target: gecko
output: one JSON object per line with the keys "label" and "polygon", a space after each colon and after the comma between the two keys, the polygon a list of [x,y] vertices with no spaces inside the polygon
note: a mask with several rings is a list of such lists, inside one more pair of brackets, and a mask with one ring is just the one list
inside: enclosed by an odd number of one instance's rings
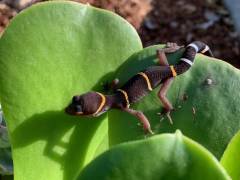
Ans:
{"label": "gecko", "polygon": [[[171,85],[175,77],[184,73],[191,68],[194,63],[194,60],[197,53],[205,54],[209,56],[213,56],[213,55],[208,45],[200,41],[194,41],[185,47],[179,46],[175,43],[167,43],[165,48],[161,49],[157,49],[156,53],[158,60],[159,65],[150,66],[143,70],[139,72],[128,80],[124,85],[114,91],[114,94],[106,95],[100,92],[91,91],[80,95],[76,95],[72,97],[71,103],[65,108],[65,113],[76,116],[85,116],[96,117],[101,115],[111,109],[118,109],[122,111],[126,112],[134,116],[142,123],[144,132],[147,133],[153,134],[149,121],[142,111],[132,109],[130,105],[139,101],[145,96],[149,94],[152,90],[161,85],[160,89],[158,93],[158,97],[163,105],[164,111],[172,125],[172,120],[170,114],[170,112],[174,109],[171,103],[166,96],[167,92]],[[174,65],[169,65],[167,60],[166,53],[173,53],[181,48],[184,48],[184,52],[178,63]],[[118,81],[117,78],[114,82],[117,87]]]}

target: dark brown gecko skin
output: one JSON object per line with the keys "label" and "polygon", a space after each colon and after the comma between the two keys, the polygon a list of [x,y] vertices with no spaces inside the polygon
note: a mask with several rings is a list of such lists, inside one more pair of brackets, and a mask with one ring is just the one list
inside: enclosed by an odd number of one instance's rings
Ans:
{"label": "dark brown gecko skin", "polygon": [[66,108],[66,112],[71,115],[88,116],[98,116],[110,109],[115,108],[123,110],[139,118],[141,122],[145,123],[145,130],[151,131],[150,125],[145,117],[142,112],[136,111],[129,108],[130,104],[135,103],[148,94],[155,88],[168,79],[184,73],[193,65],[195,56],[198,52],[203,53],[208,52],[212,57],[212,53],[207,45],[199,41],[195,41],[187,46],[178,64],[171,66],[151,66],[144,70],[140,72],[131,78],[121,87],[112,95],[104,95],[98,92],[89,92],[85,94],[78,96],[74,96],[70,105]]}
{"label": "dark brown gecko skin", "polygon": [[[129,104],[134,103],[138,101],[152,91],[151,89],[153,89],[159,86],[163,80],[167,78],[172,76],[172,74],[170,68],[165,66],[152,66],[150,67],[149,67],[145,70],[142,71],[146,76],[147,78],[143,78],[145,77],[142,75],[138,74],[133,77],[122,87],[120,89],[124,90],[127,94],[129,99]],[[147,83],[147,79],[148,77],[148,80],[150,85],[149,87]]]}

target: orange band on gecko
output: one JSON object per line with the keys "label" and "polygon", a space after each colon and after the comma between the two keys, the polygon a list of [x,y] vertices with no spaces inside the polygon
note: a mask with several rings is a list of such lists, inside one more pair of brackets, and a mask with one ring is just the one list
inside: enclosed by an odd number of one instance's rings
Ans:
{"label": "orange band on gecko", "polygon": [[177,75],[177,74],[173,66],[170,66],[170,68],[172,72],[173,77],[176,77]]}
{"label": "orange band on gecko", "polygon": [[148,77],[144,72],[139,72],[141,73],[137,73],[140,75],[144,78],[147,84],[149,90],[151,91],[154,89],[152,89],[150,81]]}
{"label": "orange band on gecko", "polygon": [[101,102],[98,108],[94,114],[93,112],[93,115],[97,115],[102,109],[106,102],[106,98],[102,93],[96,92],[101,98]]}
{"label": "orange band on gecko", "polygon": [[128,109],[130,105],[128,96],[127,92],[121,89],[117,89],[117,91],[121,92],[124,96],[126,101],[126,106]]}

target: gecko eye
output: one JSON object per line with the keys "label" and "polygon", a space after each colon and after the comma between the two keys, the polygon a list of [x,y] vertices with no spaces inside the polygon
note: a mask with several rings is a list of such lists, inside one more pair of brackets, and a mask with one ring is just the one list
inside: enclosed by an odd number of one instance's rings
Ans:
{"label": "gecko eye", "polygon": [[77,105],[77,107],[76,105],[74,109],[75,111],[76,112],[82,112],[82,108],[81,105]]}
{"label": "gecko eye", "polygon": [[73,96],[72,101],[73,103],[77,103],[79,101],[80,97],[81,96]]}

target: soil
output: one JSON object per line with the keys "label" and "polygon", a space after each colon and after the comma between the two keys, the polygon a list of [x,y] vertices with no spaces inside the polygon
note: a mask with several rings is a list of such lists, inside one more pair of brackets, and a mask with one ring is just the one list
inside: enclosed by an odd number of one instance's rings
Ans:
{"label": "soil", "polygon": [[[179,44],[187,44],[195,40],[199,40],[208,44],[217,58],[222,59],[230,63],[240,69],[240,43],[238,35],[234,29],[233,22],[227,10],[223,5],[222,0],[177,0],[173,1],[159,0],[82,0],[74,0],[78,2],[88,3],[92,5],[113,11],[128,20],[137,30],[145,47],[150,45],[171,42],[176,42]],[[33,3],[39,2],[40,0],[5,0],[0,2],[0,33],[7,26],[10,19],[23,9]]]}
{"label": "soil", "polygon": [[176,42],[180,44],[187,44],[195,40],[200,40],[208,44],[211,48],[215,57],[227,61],[240,69],[240,44],[238,34],[234,29],[232,20],[228,11],[224,7],[221,1],[205,0],[181,0],[171,1],[157,0],[152,2],[153,9],[147,16],[142,24],[140,29],[138,30],[143,42],[145,46],[171,41],[172,42]]}

